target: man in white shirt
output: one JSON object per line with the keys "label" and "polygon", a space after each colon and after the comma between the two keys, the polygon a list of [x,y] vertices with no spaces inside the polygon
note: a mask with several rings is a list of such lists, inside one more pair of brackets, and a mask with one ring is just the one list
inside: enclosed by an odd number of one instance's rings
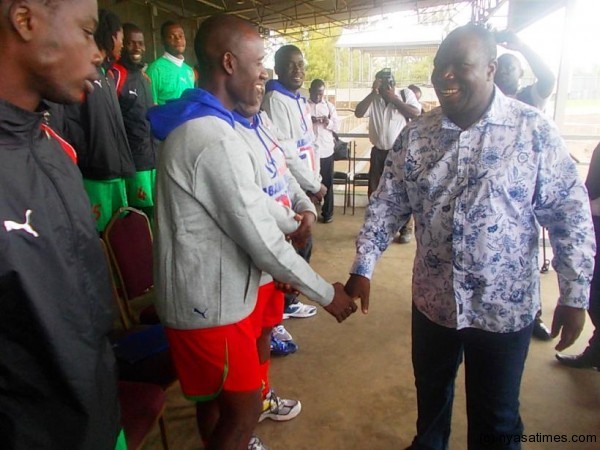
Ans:
{"label": "man in white shirt", "polygon": [[309,105],[315,138],[314,142],[316,153],[320,159],[320,172],[323,184],[327,189],[321,210],[321,218],[323,223],[331,223],[333,219],[334,204],[333,183],[334,159],[334,140],[333,133],[338,131],[339,123],[336,109],[334,105],[325,99],[324,95],[325,91],[325,83],[321,79],[316,79],[312,81],[309,91],[310,95],[308,103]]}
{"label": "man in white shirt", "polygon": [[[377,189],[388,153],[400,133],[407,123],[407,118],[412,119],[420,115],[421,111],[421,106],[412,89],[404,89],[400,92],[395,91],[395,80],[389,69],[383,69],[378,72],[373,83],[371,92],[356,106],[355,113],[356,118],[369,117],[369,138],[373,147],[371,151],[370,159],[368,193],[369,199],[373,192]],[[399,234],[406,237],[406,243],[410,239],[408,231],[405,227]]]}

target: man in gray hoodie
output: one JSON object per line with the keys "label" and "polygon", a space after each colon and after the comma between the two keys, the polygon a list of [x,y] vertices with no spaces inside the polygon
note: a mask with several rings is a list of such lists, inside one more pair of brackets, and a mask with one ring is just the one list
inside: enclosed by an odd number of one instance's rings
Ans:
{"label": "man in gray hoodie", "polygon": [[356,306],[339,283],[329,284],[311,269],[286,240],[270,211],[278,204],[261,189],[262,167],[255,153],[235,130],[235,121],[231,112],[238,103],[255,104],[263,89],[267,75],[263,65],[264,49],[262,40],[252,25],[234,16],[220,15],[208,19],[202,23],[195,40],[195,49],[200,66],[207,68],[201,74],[200,89],[186,91],[181,99],[150,110],[149,116],[155,135],[165,141],[160,153],[157,173],[156,242],[156,268],[157,308],[166,329],[184,395],[197,402],[198,427],[207,448],[240,448],[263,449],[264,445],[252,433],[261,413],[261,375],[256,343],[257,319],[254,314],[260,278],[263,271],[298,290],[321,305],[341,322],[356,310]]}

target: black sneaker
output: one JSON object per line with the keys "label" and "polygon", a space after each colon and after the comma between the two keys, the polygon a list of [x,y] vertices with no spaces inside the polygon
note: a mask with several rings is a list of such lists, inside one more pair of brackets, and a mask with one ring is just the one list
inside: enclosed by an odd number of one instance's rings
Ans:
{"label": "black sneaker", "polygon": [[555,356],[558,361],[562,364],[569,367],[573,368],[584,369],[592,369],[600,371],[600,359],[595,360],[588,354],[584,353],[577,355],[569,355],[557,353]]}

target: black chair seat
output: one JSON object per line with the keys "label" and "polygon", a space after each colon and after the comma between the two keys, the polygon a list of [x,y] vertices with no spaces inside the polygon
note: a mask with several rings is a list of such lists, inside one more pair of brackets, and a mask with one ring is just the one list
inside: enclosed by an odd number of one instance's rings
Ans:
{"label": "black chair seat", "polygon": [[333,174],[333,176],[334,184],[337,179],[342,182],[338,184],[343,184],[343,181],[348,180],[349,176],[349,174],[348,173],[335,171]]}

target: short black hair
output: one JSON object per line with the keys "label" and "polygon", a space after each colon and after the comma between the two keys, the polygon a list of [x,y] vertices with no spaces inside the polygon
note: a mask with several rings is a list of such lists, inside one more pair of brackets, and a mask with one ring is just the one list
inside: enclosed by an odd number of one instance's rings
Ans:
{"label": "short black hair", "polygon": [[214,37],[215,32],[220,28],[221,20],[222,22],[225,18],[223,14],[216,14],[203,21],[197,31],[194,41],[194,50],[198,64],[198,66],[203,69],[200,71],[201,77],[206,76],[210,70],[215,67],[216,64],[215,55],[211,55],[209,44]]}
{"label": "short black hair", "polygon": [[124,36],[126,36],[131,33],[143,33],[142,29],[136,25],[128,22],[129,23],[124,23],[122,27],[123,29]]}
{"label": "short black hair", "polygon": [[180,28],[183,29],[183,26],[178,22],[170,20],[169,20],[162,23],[160,31],[162,40],[165,41],[167,36],[168,29],[175,26]]}
{"label": "short black hair", "polygon": [[476,39],[481,45],[484,51],[484,55],[489,62],[497,59],[497,45],[495,36],[485,25],[473,23],[472,22],[455,29],[447,36],[445,40],[455,34],[459,34],[466,33],[475,35]]}
{"label": "short black hair", "polygon": [[104,51],[107,53],[111,53],[114,48],[114,43],[113,38],[122,27],[122,24],[118,16],[114,13],[105,9],[100,9],[98,12],[98,26],[94,34],[95,41],[99,49]]}
{"label": "short black hair", "polygon": [[219,66],[221,58],[225,52],[231,52],[247,31],[256,29],[255,25],[245,19],[229,14],[219,13],[208,18],[201,23],[196,33],[194,40],[194,49],[200,70],[199,80],[201,85],[205,83],[210,78],[211,72]]}
{"label": "short black hair", "polygon": [[411,84],[406,87],[415,93],[419,92],[417,93],[422,94],[422,90],[416,85],[415,84]]}
{"label": "short black hair", "polygon": [[321,87],[325,87],[325,84],[323,80],[319,79],[314,79],[311,83],[309,90],[319,89]]}
{"label": "short black hair", "polygon": [[298,53],[302,54],[302,52],[297,46],[290,44],[281,47],[277,50],[274,57],[275,67],[281,67],[285,60],[289,55],[294,53]]}

